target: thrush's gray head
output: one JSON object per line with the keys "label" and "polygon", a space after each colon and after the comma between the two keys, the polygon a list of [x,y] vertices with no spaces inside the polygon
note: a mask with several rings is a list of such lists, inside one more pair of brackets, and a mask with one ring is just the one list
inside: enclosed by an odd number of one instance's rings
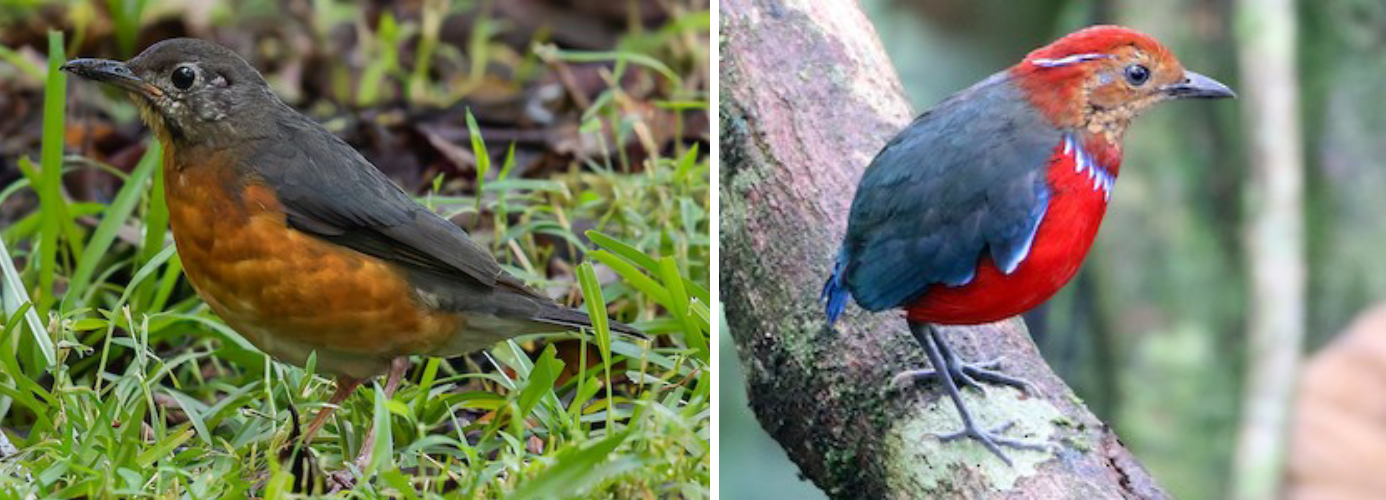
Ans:
{"label": "thrush's gray head", "polygon": [[268,86],[262,75],[236,53],[222,46],[201,40],[183,38],[160,41],[127,62],[99,59],[74,59],[60,68],[85,78],[110,84],[126,90],[140,109],[143,119],[165,141],[213,144],[262,129],[254,125],[264,114],[285,108]]}

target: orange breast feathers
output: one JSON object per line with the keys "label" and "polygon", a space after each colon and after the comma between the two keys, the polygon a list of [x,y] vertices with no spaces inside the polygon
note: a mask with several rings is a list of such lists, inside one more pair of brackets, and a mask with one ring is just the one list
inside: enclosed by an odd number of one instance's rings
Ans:
{"label": "orange breast feathers", "polygon": [[1010,275],[1002,273],[984,251],[973,280],[961,286],[934,285],[906,309],[908,320],[941,324],[977,324],[1002,320],[1030,310],[1051,297],[1077,273],[1098,231],[1119,167],[1120,151],[1089,142],[1085,144],[1067,137],[1056,149],[1046,175],[1051,197],[1044,217],[1039,224],[1028,255]]}
{"label": "orange breast feathers", "polygon": [[331,357],[386,359],[406,353],[420,353],[442,344],[463,326],[463,318],[456,313],[435,311],[420,306],[402,272],[383,261],[288,228],[284,211],[272,188],[255,179],[235,179],[228,169],[202,165],[182,169],[166,168],[166,192],[170,213],[170,224],[186,276],[214,311],[256,346],[281,360],[302,364],[310,351],[318,351],[319,367],[330,372],[352,371],[338,365],[348,362]]}

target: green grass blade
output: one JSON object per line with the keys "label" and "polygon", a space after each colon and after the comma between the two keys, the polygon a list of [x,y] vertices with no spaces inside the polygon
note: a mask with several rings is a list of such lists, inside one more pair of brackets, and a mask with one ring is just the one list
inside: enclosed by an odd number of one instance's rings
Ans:
{"label": "green grass blade", "polygon": [[[0,243],[0,272],[5,293],[12,294],[18,300],[18,304],[28,303],[32,306],[25,309],[23,316],[45,360],[49,366],[56,364],[56,355],[55,348],[40,317],[35,310],[24,285],[6,246]],[[13,312],[6,303],[6,314]]]}
{"label": "green grass blade", "polygon": [[393,433],[391,427],[392,419],[387,403],[388,399],[380,386],[377,382],[374,386],[374,424],[375,440],[371,460],[364,474],[366,478],[372,477],[375,472],[393,468]]}
{"label": "green grass blade", "polygon": [[574,497],[591,482],[599,478],[600,465],[618,448],[631,432],[628,431],[613,435],[585,448],[572,447],[558,453],[556,463],[531,480],[523,483],[509,498],[514,499],[535,499],[568,498]]}
{"label": "green grass blade", "polygon": [[598,250],[588,254],[590,258],[606,265],[625,279],[627,283],[659,303],[669,307],[670,297],[664,286],[647,276],[629,262],[603,250]]}
{"label": "green grass blade", "polygon": [[710,311],[705,303],[700,301],[691,301],[689,310],[692,314],[691,318],[695,320],[695,324],[704,332],[710,332],[710,319],[711,315]]}
{"label": "green grass blade", "polygon": [[165,393],[172,397],[182,409],[195,430],[198,437],[208,446],[212,445],[211,435],[203,420],[204,414],[199,409],[205,409],[205,405],[178,391],[172,390],[166,390]]}
{"label": "green grass blade", "polygon": [[22,55],[10,48],[0,45],[0,59],[18,68],[21,72],[37,81],[42,81],[45,77],[44,70],[35,65]]}
{"label": "green grass blade", "polygon": [[[589,230],[584,233],[592,242],[613,254],[620,256],[651,273],[660,273],[660,267],[656,259],[628,244],[596,230]],[[694,296],[707,303],[711,302],[709,289],[687,278],[682,278],[683,286]]]}
{"label": "green grass blade", "polygon": [[159,164],[158,148],[149,148],[115,198],[106,210],[104,215],[93,233],[80,258],[76,270],[69,281],[69,288],[66,295],[70,297],[81,297],[102,259],[108,252],[117,235],[118,230],[122,227],[133,212],[143,190],[145,182]]}
{"label": "green grass blade", "polygon": [[[155,290],[152,300],[145,302],[147,309],[141,309],[147,311],[162,311],[181,275],[182,268],[180,259],[169,259],[169,265],[166,269]],[[155,258],[160,254],[156,253]]]}
{"label": "green grass blade", "polygon": [[671,314],[677,319],[683,327],[685,342],[688,347],[694,349],[705,363],[710,359],[710,350],[707,339],[703,335],[702,331],[697,328],[689,315],[689,299],[683,287],[683,281],[679,273],[677,264],[672,257],[664,257],[660,261],[662,279],[670,296],[669,305]]}
{"label": "green grass blade", "polygon": [[127,57],[133,55],[140,27],[141,17],[147,0],[108,0],[107,4],[113,16],[115,23],[117,41],[121,54]]}
{"label": "green grass blade", "polygon": [[[590,262],[584,262],[579,266],[577,274],[584,300],[589,316],[603,363],[605,379],[606,398],[609,404],[612,398],[611,379],[611,337],[607,315],[604,296],[596,276],[595,270]],[[607,410],[607,429],[613,429],[613,413]]]}
{"label": "green grass blade", "polygon": [[540,357],[534,364],[528,376],[526,386],[521,392],[517,400],[517,418],[525,419],[543,397],[552,392],[554,384],[562,370],[564,363],[556,358],[556,349],[551,343],[545,349]]}
{"label": "green grass blade", "polygon": [[128,302],[131,293],[141,283],[151,275],[155,273],[159,267],[175,254],[175,246],[170,246],[157,253],[153,258],[138,269],[131,279],[120,298],[118,304],[124,304]]}
{"label": "green grass blade", "polygon": [[406,500],[414,500],[418,498],[417,492],[411,483],[409,477],[397,470],[385,471],[381,476],[385,483],[394,488],[401,497]]}
{"label": "green grass blade", "polygon": [[511,171],[515,164],[515,143],[511,142],[508,148],[506,156],[503,162],[502,167],[497,176],[497,180],[504,180],[508,179]]}
{"label": "green grass blade", "polygon": [[38,309],[40,317],[46,316],[54,301],[54,282],[57,275],[57,256],[58,238],[63,226],[64,203],[60,191],[65,119],[65,74],[58,69],[65,61],[62,31],[49,31],[48,36],[48,67],[43,108],[41,157],[42,184],[38,186],[42,219],[40,234],[39,269],[40,283]]}
{"label": "green grass blade", "polygon": [[615,254],[625,258],[645,270],[651,272],[657,272],[659,268],[657,261],[634,247],[601,232],[594,230],[588,230],[584,234],[595,244]]}
{"label": "green grass blade", "polygon": [[175,450],[193,437],[196,432],[189,424],[185,424],[171,431],[162,439],[155,444],[138,455],[136,461],[141,467],[149,467],[159,460],[171,454]]}
{"label": "green grass blade", "polygon": [[23,392],[23,389],[2,384],[0,384],[0,396],[4,396],[12,398],[35,413],[39,422],[40,428],[46,428],[51,429],[54,425],[48,416],[49,406],[40,402],[36,399],[28,392]]}
{"label": "green grass blade", "polygon": [[418,392],[413,403],[413,410],[415,414],[423,414],[425,405],[430,400],[429,395],[433,388],[442,359],[435,357],[428,357],[425,362],[423,374],[420,380],[418,388]]}
{"label": "green grass blade", "polygon": [[[141,253],[141,262],[146,262],[163,248],[169,220],[169,213],[165,198],[163,170],[159,168],[154,171],[147,216],[145,222],[145,231]],[[150,141],[147,154],[161,160],[162,154],[162,144],[157,141]]]}
{"label": "green grass blade", "polygon": [[676,86],[680,86],[682,81],[678,74],[661,61],[647,55],[628,51],[584,51],[559,49],[550,45],[535,49],[539,51],[547,51],[551,56],[563,61],[584,63],[613,61],[619,65],[623,65],[628,62],[637,64],[653,70],[666,78]]}
{"label": "green grass blade", "polygon": [[[169,214],[165,199],[163,172],[163,168],[155,168],[152,177],[152,185],[144,220],[144,233],[137,261],[140,266],[146,263],[163,249],[169,221]],[[151,304],[160,302],[154,294],[164,291],[154,292],[152,287],[141,286],[134,299],[139,311],[160,310],[162,306]],[[162,144],[156,140],[149,142],[150,154],[157,158],[162,158]]]}
{"label": "green grass blade", "polygon": [[473,156],[476,160],[476,178],[475,183],[477,195],[475,202],[476,213],[481,213],[483,197],[481,193],[485,190],[485,180],[490,168],[490,157],[481,134],[480,128],[469,107],[466,111],[466,122],[469,132]]}
{"label": "green grass blade", "polygon": [[697,283],[686,277],[683,277],[682,281],[685,288],[692,296],[699,299],[705,304],[709,304],[713,301],[710,300],[710,291],[705,287]]}

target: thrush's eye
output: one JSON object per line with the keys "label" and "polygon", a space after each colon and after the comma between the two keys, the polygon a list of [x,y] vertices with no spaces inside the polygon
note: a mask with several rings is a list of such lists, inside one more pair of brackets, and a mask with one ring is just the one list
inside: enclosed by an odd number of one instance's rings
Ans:
{"label": "thrush's eye", "polygon": [[192,86],[196,78],[196,73],[191,67],[185,66],[180,66],[175,69],[171,76],[171,82],[178,90],[187,90]]}
{"label": "thrush's eye", "polygon": [[1140,86],[1147,82],[1150,76],[1150,71],[1146,66],[1138,64],[1129,65],[1125,70],[1125,77],[1130,84],[1134,86]]}

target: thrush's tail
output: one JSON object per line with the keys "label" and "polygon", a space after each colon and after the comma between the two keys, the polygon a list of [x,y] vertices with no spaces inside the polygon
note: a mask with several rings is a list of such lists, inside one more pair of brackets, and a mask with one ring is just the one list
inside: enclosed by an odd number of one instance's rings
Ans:
{"label": "thrush's tail", "polygon": [[[577,328],[592,328],[591,318],[584,311],[553,305],[542,309],[539,313],[532,317],[534,321]],[[608,319],[608,325],[610,330],[640,337],[647,338],[641,331],[623,323]]]}

